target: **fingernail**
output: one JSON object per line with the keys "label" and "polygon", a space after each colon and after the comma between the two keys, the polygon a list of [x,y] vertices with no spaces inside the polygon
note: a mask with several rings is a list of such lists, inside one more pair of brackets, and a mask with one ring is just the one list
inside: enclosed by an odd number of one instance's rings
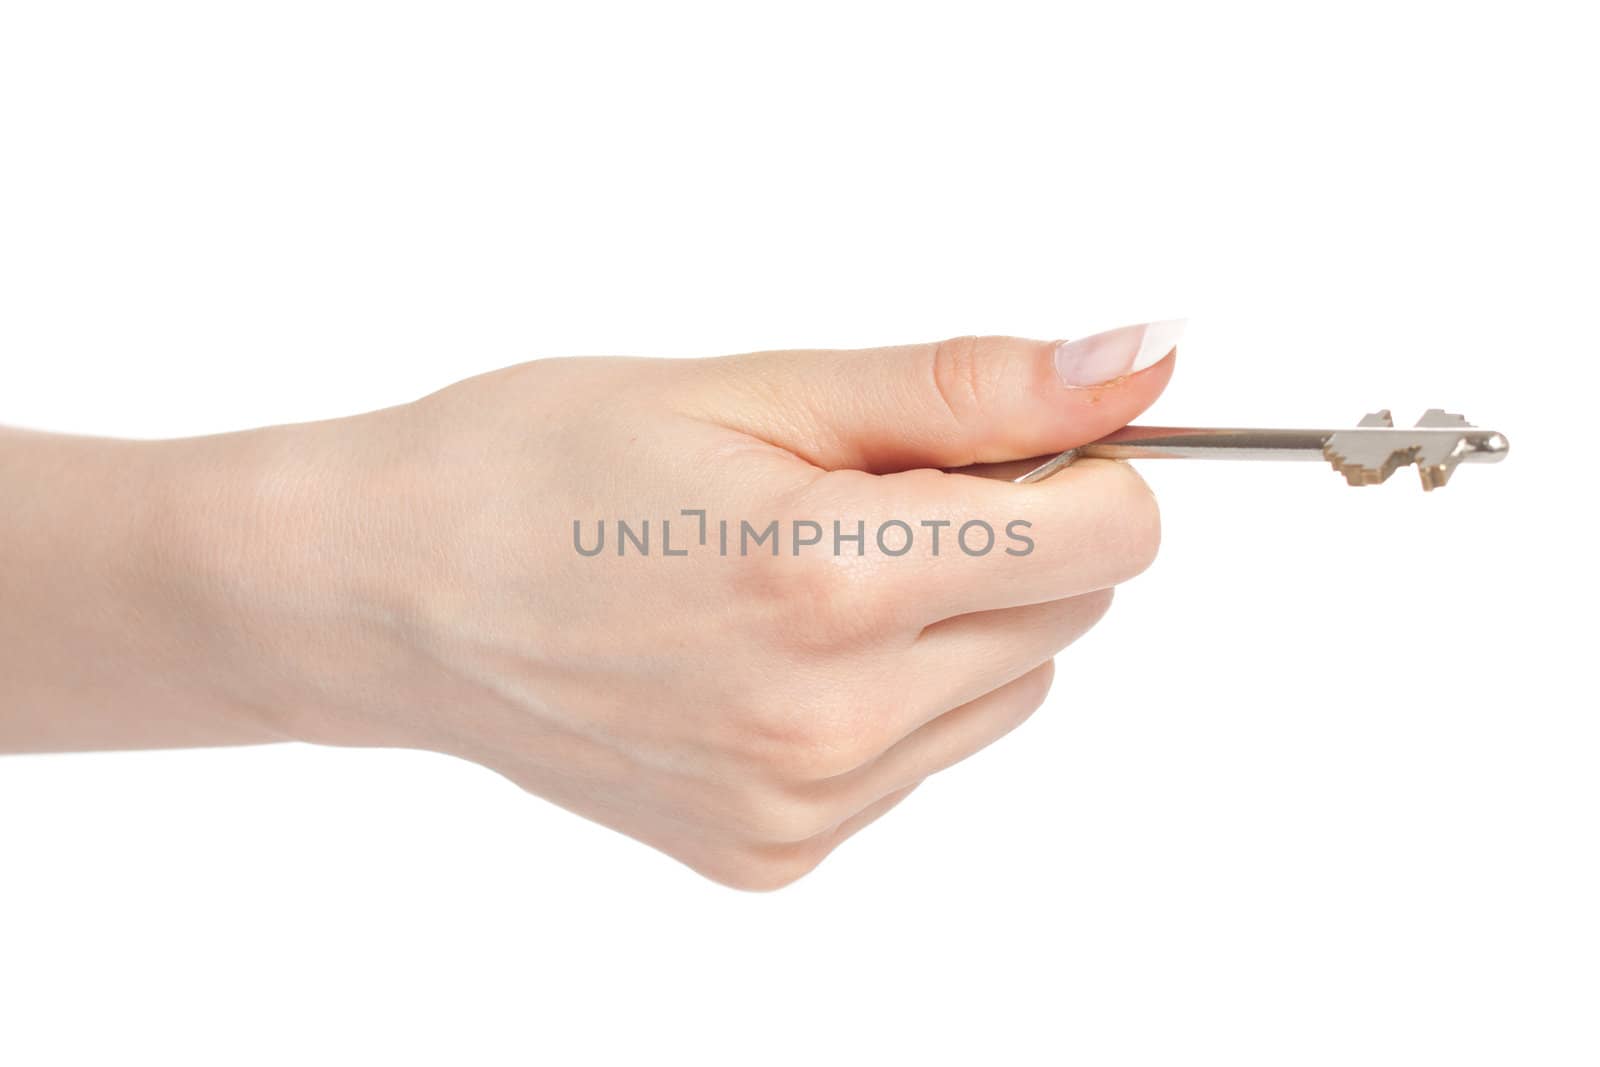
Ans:
{"label": "fingernail", "polygon": [[1186,320],[1177,319],[1118,328],[1083,338],[1059,343],[1054,352],[1055,367],[1064,384],[1070,387],[1083,387],[1101,384],[1152,366],[1173,351],[1183,331]]}

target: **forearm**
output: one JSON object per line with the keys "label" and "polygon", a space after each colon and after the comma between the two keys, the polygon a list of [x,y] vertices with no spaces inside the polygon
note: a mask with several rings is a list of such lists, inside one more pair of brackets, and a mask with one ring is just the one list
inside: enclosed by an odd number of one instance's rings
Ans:
{"label": "forearm", "polygon": [[0,430],[0,751],[18,752],[236,744],[275,740],[275,735],[228,695],[216,657],[215,620],[201,610],[194,571],[185,566],[195,541],[184,498],[185,443],[123,441]]}

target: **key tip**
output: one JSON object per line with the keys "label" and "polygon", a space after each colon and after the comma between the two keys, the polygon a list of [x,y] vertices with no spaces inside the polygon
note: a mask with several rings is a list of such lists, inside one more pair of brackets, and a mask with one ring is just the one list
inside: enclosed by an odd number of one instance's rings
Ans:
{"label": "key tip", "polygon": [[1477,450],[1484,462],[1498,462],[1504,459],[1509,451],[1509,439],[1504,435],[1496,431],[1487,435],[1478,446]]}

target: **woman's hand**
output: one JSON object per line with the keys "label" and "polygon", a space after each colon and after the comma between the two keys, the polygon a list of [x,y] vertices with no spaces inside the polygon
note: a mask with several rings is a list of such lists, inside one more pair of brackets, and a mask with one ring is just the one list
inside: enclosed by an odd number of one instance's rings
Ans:
{"label": "woman's hand", "polygon": [[[1051,658],[1105,612],[1113,586],[1147,567],[1158,544],[1157,508],[1141,479],[1123,464],[1089,460],[1031,486],[949,471],[1051,453],[1104,435],[1149,405],[1171,375],[1172,329],[1158,323],[1062,345],[994,337],[855,352],[783,352],[694,361],[595,358],[536,361],[466,381],[409,405],[335,421],[166,443],[97,442],[26,435],[0,441],[3,488],[33,501],[23,530],[1,518],[0,651],[0,747],[24,749],[296,739],[335,744],[411,746],[455,754],[496,769],[532,792],[648,843],[728,885],[762,889],[788,883],[930,776],[1006,734],[1039,706],[1052,679]],[[86,538],[79,528],[104,508],[113,518]]]}

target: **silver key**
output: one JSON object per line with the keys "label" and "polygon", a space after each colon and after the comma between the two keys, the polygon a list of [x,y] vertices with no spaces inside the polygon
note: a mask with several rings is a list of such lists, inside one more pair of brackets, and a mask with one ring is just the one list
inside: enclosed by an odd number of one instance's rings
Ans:
{"label": "silver key", "polygon": [[1355,428],[1333,430],[1198,428],[1128,426],[1090,444],[1068,450],[1014,480],[1018,483],[1033,483],[1049,477],[1082,457],[1120,459],[1153,458],[1202,458],[1236,460],[1318,460],[1328,462],[1354,486],[1381,484],[1400,467],[1417,464],[1424,491],[1444,486],[1459,463],[1492,463],[1501,461],[1510,449],[1506,437],[1498,432],[1475,428],[1459,415],[1430,408],[1413,428],[1395,428],[1388,409],[1365,416]]}

